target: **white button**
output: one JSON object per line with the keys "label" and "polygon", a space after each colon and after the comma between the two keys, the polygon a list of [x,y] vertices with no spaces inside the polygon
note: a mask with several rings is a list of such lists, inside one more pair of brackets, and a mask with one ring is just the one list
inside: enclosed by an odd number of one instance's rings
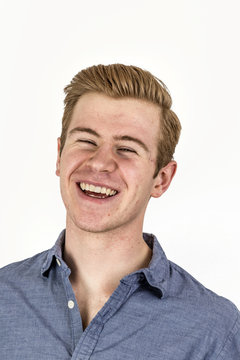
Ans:
{"label": "white button", "polygon": [[71,309],[73,309],[75,304],[74,305],[74,301],[70,300],[68,302],[68,307]]}
{"label": "white button", "polygon": [[59,267],[60,265],[61,267],[61,263],[59,259],[57,258],[56,257],[56,261]]}

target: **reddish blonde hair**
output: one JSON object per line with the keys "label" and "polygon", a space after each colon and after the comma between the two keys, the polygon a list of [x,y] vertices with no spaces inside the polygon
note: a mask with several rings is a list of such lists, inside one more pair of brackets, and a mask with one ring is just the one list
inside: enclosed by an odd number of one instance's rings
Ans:
{"label": "reddish blonde hair", "polygon": [[160,129],[158,145],[158,152],[156,168],[154,178],[161,168],[165,166],[173,159],[173,155],[180,136],[181,129],[181,125],[179,120],[175,113],[171,110],[172,100],[168,90],[164,83],[149,72],[135,66],[129,66],[121,64],[112,64],[110,65],[99,65],[86,68],[73,77],[71,83],[64,88],[65,96],[64,102],[65,106],[62,121],[61,144],[60,155],[64,146],[74,107],[80,97],[87,92],[98,92],[114,98],[128,97],[145,100],[158,105],[161,109],[160,124]]}

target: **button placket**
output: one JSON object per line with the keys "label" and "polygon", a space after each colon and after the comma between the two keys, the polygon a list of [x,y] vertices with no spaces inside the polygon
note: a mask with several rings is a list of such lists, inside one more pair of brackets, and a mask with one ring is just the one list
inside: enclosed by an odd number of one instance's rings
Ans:
{"label": "button placket", "polygon": [[69,300],[68,303],[68,307],[69,309],[73,309],[75,305],[75,304],[73,300]]}

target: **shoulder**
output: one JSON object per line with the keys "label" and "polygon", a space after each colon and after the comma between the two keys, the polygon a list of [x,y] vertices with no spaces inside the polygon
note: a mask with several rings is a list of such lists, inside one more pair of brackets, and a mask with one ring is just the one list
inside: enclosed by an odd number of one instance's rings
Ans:
{"label": "shoulder", "polygon": [[206,331],[210,330],[216,333],[215,335],[224,336],[227,334],[231,334],[235,331],[240,331],[240,313],[236,306],[229,300],[208,289],[185,270],[169,260],[170,273],[170,277],[168,293],[170,297],[174,298],[180,304],[185,307],[185,312],[199,320],[199,324],[205,324],[204,327]]}
{"label": "shoulder", "polygon": [[14,262],[5,266],[1,268],[0,269],[0,285],[11,280],[16,281],[24,277],[32,277],[34,273],[38,273],[41,269],[46,258],[47,258],[48,250],[46,250],[31,257],[20,261]]}
{"label": "shoulder", "polygon": [[200,282],[189,273],[181,267],[173,262],[169,260],[170,274],[170,279],[168,292],[170,296],[175,296],[178,298],[190,303],[192,302],[201,307],[202,306],[207,309],[213,309],[217,312],[223,308],[228,312],[232,313],[238,311],[235,305],[229,300],[219,295],[207,288]]}
{"label": "shoulder", "polygon": [[[0,323],[4,319],[8,319],[8,316],[12,317],[16,313],[28,311],[29,304],[39,304],[40,298],[42,299],[46,296],[48,296],[48,283],[45,276],[43,276],[43,267],[48,257],[48,251],[44,251],[44,252],[37,254],[32,257],[16,262],[10,264],[0,269]],[[11,304],[11,311],[6,314],[6,309]]]}

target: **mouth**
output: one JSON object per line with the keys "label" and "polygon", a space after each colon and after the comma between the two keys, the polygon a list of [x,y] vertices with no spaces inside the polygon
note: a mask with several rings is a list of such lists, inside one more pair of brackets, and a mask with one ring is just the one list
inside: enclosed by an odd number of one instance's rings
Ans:
{"label": "mouth", "polygon": [[87,196],[94,198],[100,199],[104,199],[112,197],[118,194],[118,191],[114,189],[108,188],[107,187],[95,186],[92,184],[85,183],[83,182],[79,182],[81,183],[77,183],[77,184],[82,192]]}

